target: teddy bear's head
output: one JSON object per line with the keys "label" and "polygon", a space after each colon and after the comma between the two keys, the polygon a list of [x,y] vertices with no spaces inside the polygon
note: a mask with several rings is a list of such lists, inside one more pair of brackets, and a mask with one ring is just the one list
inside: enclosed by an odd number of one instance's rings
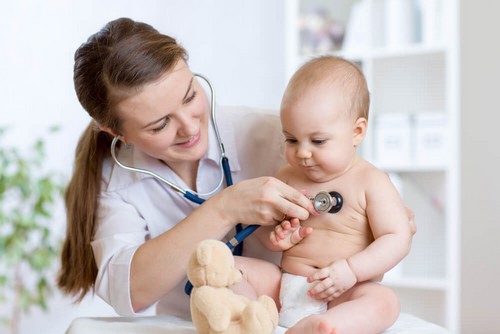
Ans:
{"label": "teddy bear's head", "polygon": [[234,268],[234,258],[229,248],[221,241],[209,239],[201,242],[193,253],[189,261],[187,273],[188,278],[194,287],[198,287],[206,285],[218,288],[231,286],[241,280],[242,276],[240,271]]}

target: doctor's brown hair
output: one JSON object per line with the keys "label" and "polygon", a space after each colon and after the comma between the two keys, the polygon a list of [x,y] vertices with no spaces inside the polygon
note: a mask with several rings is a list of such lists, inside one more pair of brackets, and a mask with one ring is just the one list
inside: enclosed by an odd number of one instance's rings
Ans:
{"label": "doctor's brown hair", "polygon": [[162,75],[172,69],[181,60],[187,61],[187,51],[171,37],[161,34],[149,25],[126,18],[121,18],[108,23],[98,32],[93,35],[75,51],[74,78],[75,90],[80,103],[92,119],[80,138],[77,146],[73,174],[65,193],[65,201],[67,216],[67,228],[61,256],[61,268],[58,275],[57,284],[64,293],[76,296],[79,302],[89,291],[94,290],[97,268],[91,245],[97,225],[98,197],[100,191],[102,174],[102,165],[104,158],[110,155],[111,134],[99,130],[99,127],[111,129],[114,133],[121,133],[121,120],[115,108],[120,101],[134,94],[146,84],[156,81]]}

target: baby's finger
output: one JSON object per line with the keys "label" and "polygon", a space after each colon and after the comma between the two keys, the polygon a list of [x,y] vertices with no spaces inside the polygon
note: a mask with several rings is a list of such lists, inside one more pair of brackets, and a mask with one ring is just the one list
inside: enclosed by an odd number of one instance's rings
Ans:
{"label": "baby's finger", "polygon": [[292,228],[292,224],[288,220],[284,220],[280,225],[282,229],[286,231],[287,230],[291,229]]}
{"label": "baby's finger", "polygon": [[276,235],[275,231],[271,231],[273,232],[270,232],[270,239],[272,244],[276,246],[279,245],[279,241],[280,241],[278,238],[277,233]]}
{"label": "baby's finger", "polygon": [[277,225],[274,230],[275,236],[276,234],[277,239],[283,239],[285,238],[285,234],[281,226],[282,225]]}
{"label": "baby's finger", "polygon": [[320,297],[320,298],[324,298],[334,293],[335,292],[333,286],[333,280],[329,277],[328,277],[314,285],[312,288],[310,288],[308,292],[312,295],[316,295]]}
{"label": "baby's finger", "polygon": [[300,226],[300,220],[297,218],[291,218],[289,222],[291,228],[296,228]]}
{"label": "baby's finger", "polygon": [[322,280],[327,277],[329,276],[329,269],[327,268],[323,268],[316,271],[306,279],[310,283],[311,283],[315,281]]}
{"label": "baby's finger", "polygon": [[303,227],[299,229],[299,235],[301,239],[301,240],[306,237],[312,233],[313,229],[312,227]]}

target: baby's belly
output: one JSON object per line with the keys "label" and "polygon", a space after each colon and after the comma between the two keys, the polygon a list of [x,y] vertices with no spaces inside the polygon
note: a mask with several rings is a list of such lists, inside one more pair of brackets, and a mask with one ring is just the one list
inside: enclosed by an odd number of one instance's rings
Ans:
{"label": "baby's belly", "polygon": [[317,269],[326,267],[336,260],[345,259],[357,253],[366,248],[371,241],[364,236],[360,235],[354,235],[328,230],[316,230],[310,236],[306,237],[303,241],[292,248],[284,252],[281,264],[283,270],[289,273],[304,276],[308,276]]}

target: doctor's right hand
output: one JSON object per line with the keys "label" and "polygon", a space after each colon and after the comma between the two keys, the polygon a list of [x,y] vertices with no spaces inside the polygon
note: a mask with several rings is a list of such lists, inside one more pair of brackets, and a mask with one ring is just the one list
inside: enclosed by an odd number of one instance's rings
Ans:
{"label": "doctor's right hand", "polygon": [[293,188],[281,181],[273,177],[260,177],[253,179],[245,180],[237,183],[221,192],[221,202],[226,214],[231,215],[231,220],[245,224],[256,224],[265,226],[279,224],[286,217],[295,217],[300,220],[304,220],[308,218],[310,214],[316,215],[318,214],[309,198],[301,192]]}

